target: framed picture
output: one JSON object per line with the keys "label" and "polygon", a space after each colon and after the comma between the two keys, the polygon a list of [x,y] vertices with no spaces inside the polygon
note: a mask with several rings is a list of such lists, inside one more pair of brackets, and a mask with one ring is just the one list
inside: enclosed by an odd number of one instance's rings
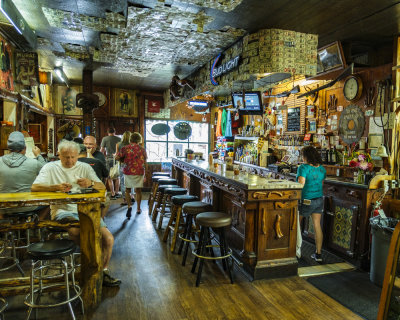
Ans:
{"label": "framed picture", "polygon": [[41,144],[42,142],[42,131],[41,124],[28,124],[28,132],[31,137],[32,137],[35,144]]}
{"label": "framed picture", "polygon": [[76,96],[81,90],[81,86],[73,86],[69,87],[65,86],[57,86],[57,94],[56,113],[58,114],[71,115],[75,115],[79,116],[83,114],[81,108],[76,108]]}
{"label": "framed picture", "polygon": [[[368,136],[368,148],[372,149],[373,148],[377,148],[381,146],[384,143],[383,134],[371,134],[371,132]],[[378,158],[377,160],[379,160]]]}
{"label": "framed picture", "polygon": [[21,84],[25,86],[36,86],[39,84],[38,77],[38,57],[37,53],[33,52],[29,52],[15,51],[15,65],[16,75],[15,82]]}
{"label": "framed picture", "polygon": [[345,61],[342,48],[340,41],[337,41],[318,49],[317,58],[317,74],[322,73],[329,71],[337,70],[341,69],[345,67]]}
{"label": "framed picture", "polygon": [[316,120],[314,119],[309,119],[308,122],[308,133],[316,133]]}
{"label": "framed picture", "polygon": [[119,117],[137,117],[137,109],[136,96],[135,91],[131,90],[122,89],[116,88],[114,91],[114,100],[113,115]]}

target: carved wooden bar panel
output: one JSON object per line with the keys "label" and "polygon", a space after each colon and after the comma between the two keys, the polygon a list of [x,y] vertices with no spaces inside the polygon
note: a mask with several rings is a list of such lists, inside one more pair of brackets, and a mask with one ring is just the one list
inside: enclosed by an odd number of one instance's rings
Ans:
{"label": "carved wooden bar panel", "polygon": [[[264,185],[258,186],[253,180],[249,179],[247,184],[236,178],[228,179],[227,175],[221,176],[215,171],[180,160],[173,159],[173,165],[178,173],[183,172],[184,187],[190,184],[193,190],[194,186],[198,186],[198,196],[205,202],[212,203],[214,210],[228,213],[232,218],[232,224],[226,233],[228,243],[235,256],[242,264],[243,270],[253,279],[270,278],[297,275],[296,243],[297,233],[297,205],[301,195],[301,186],[287,184],[279,187],[275,183],[268,184],[269,188]],[[250,183],[254,186],[251,190]]]}

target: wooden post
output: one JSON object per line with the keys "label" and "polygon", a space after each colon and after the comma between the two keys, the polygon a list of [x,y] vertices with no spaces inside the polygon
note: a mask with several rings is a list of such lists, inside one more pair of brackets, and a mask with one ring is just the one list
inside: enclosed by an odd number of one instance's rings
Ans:
{"label": "wooden post", "polygon": [[78,204],[78,209],[81,228],[80,238],[81,258],[81,272],[82,298],[85,304],[85,308],[89,309],[94,309],[100,302],[101,298],[103,274],[103,263],[101,245],[100,222],[101,213],[100,208],[100,203],[84,203],[82,204]]}

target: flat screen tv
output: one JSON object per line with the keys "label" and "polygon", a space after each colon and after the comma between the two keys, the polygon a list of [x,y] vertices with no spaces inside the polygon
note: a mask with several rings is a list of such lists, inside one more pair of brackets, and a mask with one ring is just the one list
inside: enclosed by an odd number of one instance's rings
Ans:
{"label": "flat screen tv", "polygon": [[261,97],[261,93],[258,91],[244,92],[244,102],[243,99],[243,93],[232,93],[232,99],[233,107],[237,109],[239,112],[239,114],[244,114],[261,115],[263,114],[263,110]]}

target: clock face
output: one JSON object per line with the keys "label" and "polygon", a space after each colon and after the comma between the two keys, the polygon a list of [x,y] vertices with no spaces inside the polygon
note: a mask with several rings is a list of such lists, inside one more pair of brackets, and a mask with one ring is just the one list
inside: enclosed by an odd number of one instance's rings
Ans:
{"label": "clock face", "polygon": [[101,107],[107,102],[107,98],[106,97],[103,93],[99,92],[95,92],[93,93],[99,97],[99,107]]}
{"label": "clock face", "polygon": [[354,76],[350,76],[345,82],[344,84],[343,91],[345,98],[350,101],[354,101],[358,99],[361,95],[362,88],[362,84],[360,79]]}

